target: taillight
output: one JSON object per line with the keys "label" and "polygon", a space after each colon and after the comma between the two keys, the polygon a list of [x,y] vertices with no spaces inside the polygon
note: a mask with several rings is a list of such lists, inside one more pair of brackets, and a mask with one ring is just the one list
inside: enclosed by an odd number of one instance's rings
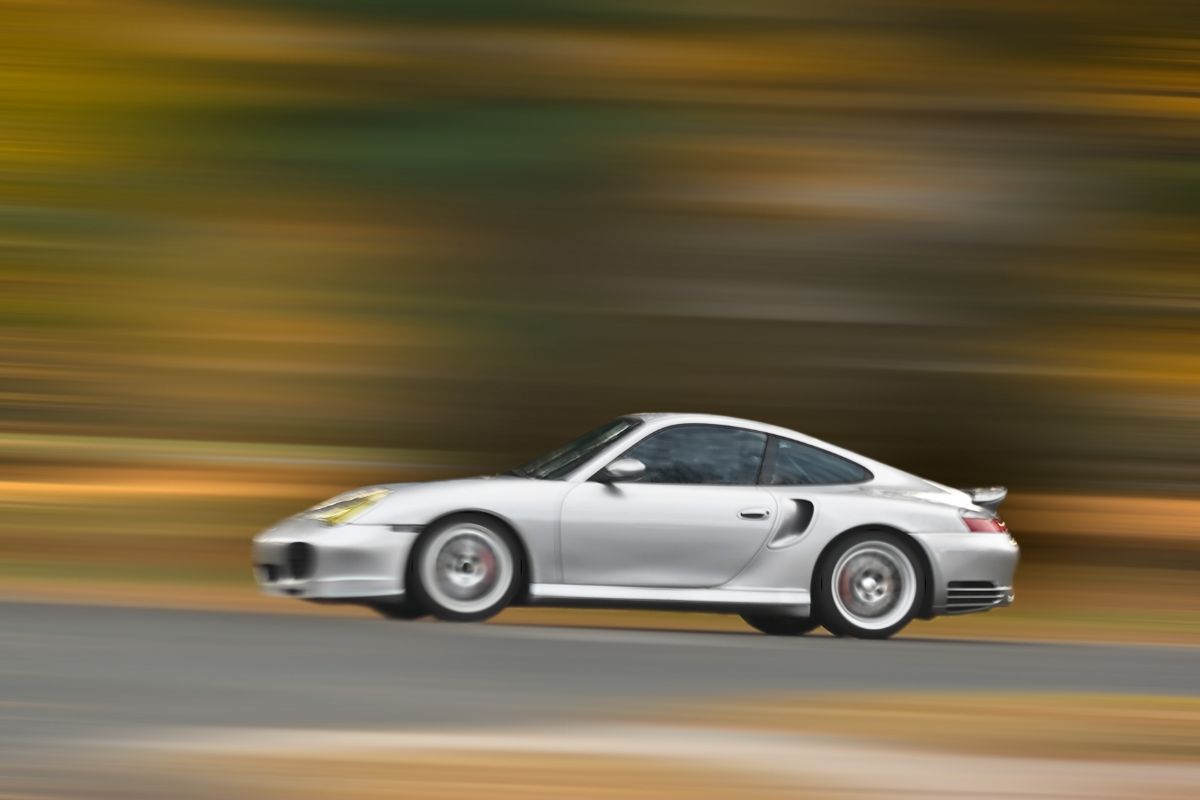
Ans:
{"label": "taillight", "polygon": [[960,512],[963,521],[969,531],[976,532],[1003,533],[1008,531],[1006,524],[996,515],[985,512],[966,510]]}

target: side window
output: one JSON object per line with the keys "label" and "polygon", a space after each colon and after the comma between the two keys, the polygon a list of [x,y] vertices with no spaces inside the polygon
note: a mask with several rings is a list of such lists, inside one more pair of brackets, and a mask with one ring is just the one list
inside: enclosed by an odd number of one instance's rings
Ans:
{"label": "side window", "polygon": [[771,485],[818,485],[859,483],[869,480],[872,476],[868,470],[842,457],[815,447],[786,439],[779,439],[773,471],[768,481]]}
{"label": "side window", "polygon": [[655,433],[629,450],[626,455],[641,461],[646,465],[646,473],[639,483],[722,485],[752,485],[756,483],[767,439],[763,433],[730,427],[711,425],[681,425]]}

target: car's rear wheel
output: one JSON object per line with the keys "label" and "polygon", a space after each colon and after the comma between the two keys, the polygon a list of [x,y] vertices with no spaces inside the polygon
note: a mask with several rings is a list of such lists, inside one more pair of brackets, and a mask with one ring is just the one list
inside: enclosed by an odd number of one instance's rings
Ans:
{"label": "car's rear wheel", "polygon": [[426,533],[418,543],[410,577],[413,592],[418,604],[440,619],[454,621],[480,621],[495,615],[508,605],[519,589],[522,571],[518,548],[511,534],[493,519],[480,515],[462,515],[445,521]]}
{"label": "car's rear wheel", "polygon": [[799,636],[810,632],[821,626],[820,621],[812,617],[792,617],[780,615],[752,614],[744,613],[740,615],[747,624],[765,634],[780,636]]}
{"label": "car's rear wheel", "polygon": [[920,607],[924,589],[921,562],[911,543],[899,534],[885,531],[869,531],[852,535],[836,543],[823,558],[818,572],[816,601],[822,623],[834,635],[874,639],[888,638],[903,629],[913,618]]}

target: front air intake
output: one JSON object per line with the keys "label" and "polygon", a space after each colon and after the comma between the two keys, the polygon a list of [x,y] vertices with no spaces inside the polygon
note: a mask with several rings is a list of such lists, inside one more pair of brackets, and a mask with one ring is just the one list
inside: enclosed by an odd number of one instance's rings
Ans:
{"label": "front air intake", "polygon": [[286,553],[286,559],[288,572],[293,579],[303,580],[311,577],[315,569],[316,557],[315,550],[310,544],[297,542],[287,546]]}

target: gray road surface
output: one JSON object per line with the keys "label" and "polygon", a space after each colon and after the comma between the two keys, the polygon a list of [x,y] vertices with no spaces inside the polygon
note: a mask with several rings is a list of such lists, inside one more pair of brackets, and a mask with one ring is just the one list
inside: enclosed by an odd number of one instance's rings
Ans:
{"label": "gray road surface", "polygon": [[1033,689],[1194,695],[1200,693],[1200,649],[917,640],[866,642],[827,638],[778,639],[755,634],[682,632],[401,622],[335,617],[177,611],[0,602],[0,751],[106,736],[150,726],[271,726],[404,728],[533,722],[590,713],[623,712],[674,698],[797,690]]}
{"label": "gray road surface", "polygon": [[[226,786],[205,772],[181,772],[175,762],[159,762],[147,743],[185,737],[224,742],[228,727],[304,727],[318,730],[343,728],[393,730],[565,723],[584,715],[648,713],[671,701],[690,702],[733,694],[817,690],[1039,689],[1195,695],[1200,692],[1200,649],[903,640],[864,642],[828,638],[778,639],[751,633],[712,633],[396,622],[328,616],[296,616],[136,609],[0,602],[0,795],[125,800],[206,800],[228,797]],[[247,730],[252,742],[265,734]]]}

